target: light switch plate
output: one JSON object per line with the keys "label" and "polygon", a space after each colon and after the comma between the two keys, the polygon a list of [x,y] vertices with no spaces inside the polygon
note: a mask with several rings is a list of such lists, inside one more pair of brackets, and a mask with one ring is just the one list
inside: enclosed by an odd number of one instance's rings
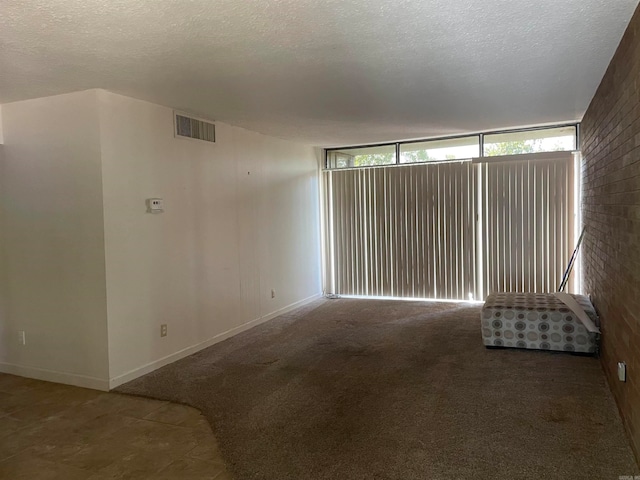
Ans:
{"label": "light switch plate", "polygon": [[621,382],[626,382],[626,363],[624,362],[618,362],[618,377]]}

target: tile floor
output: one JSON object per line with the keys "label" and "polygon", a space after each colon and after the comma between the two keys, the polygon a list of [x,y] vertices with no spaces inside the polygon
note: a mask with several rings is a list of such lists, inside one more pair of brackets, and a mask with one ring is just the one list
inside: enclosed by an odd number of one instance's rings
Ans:
{"label": "tile floor", "polygon": [[0,479],[23,480],[76,480],[139,479],[230,480],[209,425],[199,411],[187,406],[119,394],[103,392],[0,374]]}

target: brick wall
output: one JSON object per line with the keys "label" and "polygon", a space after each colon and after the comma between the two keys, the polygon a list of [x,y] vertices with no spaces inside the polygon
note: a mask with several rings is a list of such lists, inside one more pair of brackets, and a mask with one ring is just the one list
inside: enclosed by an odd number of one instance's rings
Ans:
{"label": "brick wall", "polygon": [[[583,219],[587,228],[582,251],[586,292],[590,294],[602,320],[602,363],[638,459],[640,451],[640,7],[635,14],[581,123],[581,146],[583,157]],[[627,383],[620,383],[617,378],[617,361],[626,361],[628,368]]]}

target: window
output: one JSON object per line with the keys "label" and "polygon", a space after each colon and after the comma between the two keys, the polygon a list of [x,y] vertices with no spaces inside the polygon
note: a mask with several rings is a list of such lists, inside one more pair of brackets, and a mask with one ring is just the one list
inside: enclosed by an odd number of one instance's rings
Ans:
{"label": "window", "polygon": [[327,164],[328,168],[343,168],[372,166],[391,165],[396,164],[396,149],[395,144],[370,147],[346,148],[327,151]]}
{"label": "window", "polygon": [[438,161],[468,159],[479,156],[480,148],[479,136],[468,137],[439,140],[426,141],[413,143],[404,143],[400,144],[400,163],[412,163],[432,161]]}
{"label": "window", "polygon": [[543,152],[572,151],[577,149],[578,124],[548,127],[539,127],[499,132],[489,132],[466,136],[398,142],[374,146],[353,146],[326,150],[326,169],[332,169],[396,165],[401,164],[424,163],[434,161],[462,160],[480,157],[489,157]]}
{"label": "window", "polygon": [[469,161],[429,162],[374,169],[328,170],[324,172],[325,292],[333,294],[466,300],[470,297],[480,299],[493,292],[523,291],[536,293],[554,291],[570,258],[574,243],[574,195],[575,161],[570,151],[541,158],[522,157],[475,163]]}
{"label": "window", "polygon": [[483,144],[484,156],[489,157],[494,156],[557,151],[571,151],[576,149],[576,126],[572,125],[567,127],[549,128],[492,134],[485,134]]}

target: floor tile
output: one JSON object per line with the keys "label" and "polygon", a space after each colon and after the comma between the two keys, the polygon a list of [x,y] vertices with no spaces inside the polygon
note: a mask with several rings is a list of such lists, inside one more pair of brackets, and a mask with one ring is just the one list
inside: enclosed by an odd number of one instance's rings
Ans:
{"label": "floor tile", "polygon": [[233,480],[233,478],[229,472],[225,470],[226,471],[221,472],[218,476],[214,477],[214,480]]}
{"label": "floor tile", "polygon": [[183,458],[172,463],[167,467],[161,470],[156,477],[159,480],[178,480],[187,478],[191,480],[212,480],[218,478],[220,474],[224,472],[224,466],[215,464],[201,460],[188,458]]}
{"label": "floor tile", "polygon": [[[199,411],[190,407],[146,398],[102,392],[0,374],[0,479],[21,480],[77,479],[94,480],[178,478],[186,480],[219,477],[226,469],[209,424]],[[157,476],[164,470],[163,477]]]}
{"label": "floor tile", "polygon": [[0,392],[0,415],[3,416],[19,410],[26,407],[26,401],[19,396],[4,392]]}
{"label": "floor tile", "polygon": [[2,416],[0,419],[0,437],[6,436],[14,433],[19,430],[23,428],[28,425],[26,423],[15,419],[8,416]]}
{"label": "floor tile", "polygon": [[42,384],[47,382],[42,382],[37,380],[5,374],[0,374],[0,392],[11,394],[23,393],[31,390],[42,388]]}
{"label": "floor tile", "polygon": [[166,467],[174,461],[170,456],[161,455],[153,451],[134,451],[96,472],[105,478],[118,479],[137,479],[149,477],[156,477],[157,472]]}
{"label": "floor tile", "polygon": [[88,471],[34,457],[30,455],[21,454],[4,461],[0,462],[0,478],[9,480],[85,480],[92,474]]}
{"label": "floor tile", "polygon": [[64,459],[68,458],[76,454],[86,447],[85,445],[60,439],[56,441],[42,441],[35,445],[32,445],[25,449],[21,454],[30,455],[41,459],[60,463],[64,463]]}
{"label": "floor tile", "polygon": [[[75,424],[69,425],[64,429],[64,435],[68,438],[80,443],[88,443],[99,440],[131,426],[135,421],[128,417],[112,414],[105,414],[87,421],[79,422]],[[71,419],[66,419],[63,421],[67,422]]]}
{"label": "floor tile", "polygon": [[223,463],[222,456],[219,450],[217,442],[213,436],[214,435],[204,433],[200,434],[196,433],[197,437],[196,438],[197,443],[196,447],[187,453],[189,457],[216,463]]}
{"label": "floor tile", "polygon": [[72,407],[62,404],[45,404],[35,403],[15,411],[10,414],[11,417],[20,421],[29,423],[42,421],[55,416]]}
{"label": "floor tile", "polygon": [[135,418],[143,418],[153,412],[166,405],[167,402],[126,395],[110,393],[103,393],[101,396],[85,404],[84,406],[98,409],[103,412],[109,412]]}
{"label": "floor tile", "polygon": [[37,423],[35,424],[31,424],[6,436],[0,436],[0,461],[4,460],[17,454],[32,446],[42,442],[42,426]]}
{"label": "floor tile", "polygon": [[185,455],[196,447],[198,443],[199,434],[188,428],[149,421],[140,420],[134,425],[127,428],[126,437],[128,444],[141,450],[152,450],[158,452],[163,452],[168,455]]}
{"label": "floor tile", "polygon": [[194,427],[200,425],[201,419],[203,419],[202,414],[197,410],[191,407],[175,404],[169,404],[169,403],[144,417],[144,419],[164,423],[180,426]]}
{"label": "floor tile", "polygon": [[89,444],[77,452],[67,457],[61,458],[60,462],[68,465],[96,472],[114,463],[131,454],[133,449],[125,442],[104,441]]}

